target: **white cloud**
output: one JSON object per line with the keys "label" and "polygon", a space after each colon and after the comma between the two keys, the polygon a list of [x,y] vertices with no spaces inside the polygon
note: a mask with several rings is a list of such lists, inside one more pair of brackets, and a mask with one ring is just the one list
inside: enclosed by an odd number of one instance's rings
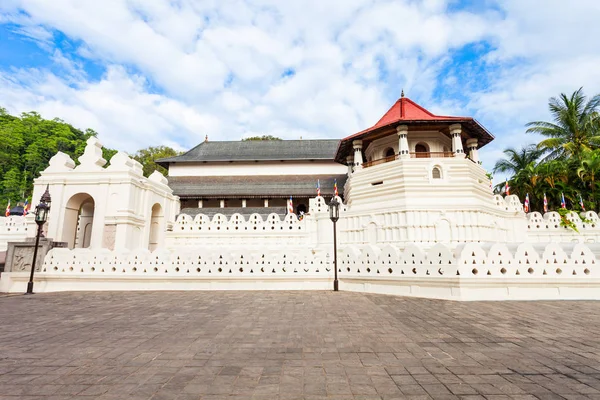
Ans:
{"label": "white cloud", "polygon": [[[37,109],[47,117],[59,117],[81,127],[93,127],[108,146],[130,150],[151,145],[175,143],[189,148],[208,135],[213,140],[237,139],[254,134],[271,134],[286,138],[343,137],[374,124],[400,94],[400,90],[436,113],[474,115],[497,136],[497,140],[482,151],[489,169],[504,147],[535,139],[521,135],[523,123],[533,119],[547,119],[546,100],[562,91],[570,92],[584,85],[588,94],[600,91],[599,66],[600,6],[594,0],[580,1],[565,7],[563,1],[498,1],[495,7],[449,12],[449,0],[409,1],[336,0],[326,1],[233,0],[229,2],[180,0],[109,0],[98,2],[71,0],[12,0],[0,6],[0,22],[9,21],[43,38],[56,29],[81,44],[78,55],[108,67],[106,75],[99,80],[87,77],[68,54],[52,49],[53,60],[67,72],[59,76],[43,70],[6,70],[0,77],[0,102],[17,111]],[[493,47],[483,56],[489,71],[476,71],[470,63],[452,59],[463,46],[480,46],[485,41]],[[454,83],[461,99],[440,96],[438,91]],[[449,75],[445,70],[451,62],[455,70]]]}
{"label": "white cloud", "polygon": [[199,141],[203,133],[219,129],[220,122],[214,117],[195,108],[161,95],[146,93],[145,88],[145,78],[138,76],[129,76],[122,67],[110,66],[104,79],[94,83],[80,82],[77,87],[69,86],[61,79],[51,73],[35,70],[20,70],[11,76],[0,74],[0,104],[9,105],[9,111],[16,112],[35,110],[47,118],[58,116],[77,127],[84,128],[91,128],[99,132],[101,141],[108,147],[134,152],[138,149],[152,145],[167,144],[183,149]]}

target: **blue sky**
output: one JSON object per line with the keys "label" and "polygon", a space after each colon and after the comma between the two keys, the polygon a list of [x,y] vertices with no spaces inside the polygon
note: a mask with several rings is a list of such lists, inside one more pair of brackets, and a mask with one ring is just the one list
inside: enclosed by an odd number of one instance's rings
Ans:
{"label": "blue sky", "polygon": [[439,114],[474,116],[496,136],[496,140],[481,150],[485,168],[490,169],[506,147],[536,142],[537,138],[524,134],[524,123],[549,118],[547,98],[583,87],[588,95],[600,93],[600,25],[600,5],[595,0],[571,2],[568,9],[558,0],[451,1],[447,0],[341,0],[319,1],[233,0],[226,2],[179,0],[108,0],[104,2],[83,2],[75,0],[7,0],[0,3],[0,105],[15,113],[37,109],[46,118],[58,117],[78,127],[95,129],[104,145],[131,152],[150,145],[169,145],[183,150],[194,146],[207,135],[213,140],[235,140],[260,133],[288,138],[342,138],[374,124],[404,90],[408,97]]}

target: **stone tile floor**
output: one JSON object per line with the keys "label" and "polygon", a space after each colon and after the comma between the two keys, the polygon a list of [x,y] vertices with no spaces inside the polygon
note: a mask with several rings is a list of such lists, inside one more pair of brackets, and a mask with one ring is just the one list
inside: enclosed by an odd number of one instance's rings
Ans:
{"label": "stone tile floor", "polygon": [[466,303],[342,292],[117,292],[113,293],[61,293],[0,297],[0,399],[220,399],[520,399],[600,399],[600,302],[484,302]]}

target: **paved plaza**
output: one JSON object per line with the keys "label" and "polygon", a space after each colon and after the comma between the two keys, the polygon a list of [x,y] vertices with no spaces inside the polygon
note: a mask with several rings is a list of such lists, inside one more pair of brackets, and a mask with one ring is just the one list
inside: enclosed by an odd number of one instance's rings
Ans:
{"label": "paved plaza", "polygon": [[85,398],[110,399],[430,399],[562,399],[600,399],[600,302],[487,302],[465,303],[342,292],[115,292],[111,293],[58,293],[29,296],[0,294],[0,399],[62,399]]}

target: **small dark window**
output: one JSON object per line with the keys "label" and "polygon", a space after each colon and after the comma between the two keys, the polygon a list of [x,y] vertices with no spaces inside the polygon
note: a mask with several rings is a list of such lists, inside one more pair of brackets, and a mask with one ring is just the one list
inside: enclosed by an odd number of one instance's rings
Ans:
{"label": "small dark window", "polygon": [[386,158],[391,157],[395,155],[394,149],[392,148],[388,148],[385,153],[385,156]]}
{"label": "small dark window", "polygon": [[441,172],[439,168],[440,167],[434,167],[432,170],[432,178],[435,179],[441,179]]}

